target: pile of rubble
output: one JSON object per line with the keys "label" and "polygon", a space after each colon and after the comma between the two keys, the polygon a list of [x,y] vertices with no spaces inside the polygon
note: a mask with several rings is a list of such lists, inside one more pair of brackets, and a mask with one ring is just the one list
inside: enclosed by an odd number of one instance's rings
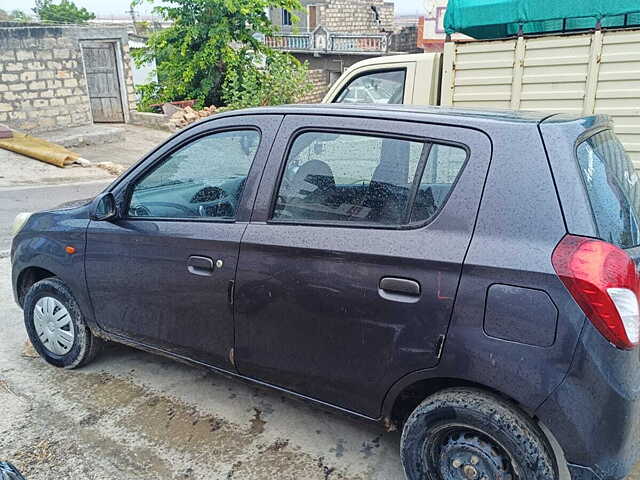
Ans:
{"label": "pile of rubble", "polygon": [[213,106],[205,107],[200,110],[196,110],[189,106],[183,109],[174,106],[174,110],[173,113],[167,113],[170,115],[168,123],[169,129],[174,132],[183,128],[188,125],[208,116],[214,115],[217,111],[217,107]]}

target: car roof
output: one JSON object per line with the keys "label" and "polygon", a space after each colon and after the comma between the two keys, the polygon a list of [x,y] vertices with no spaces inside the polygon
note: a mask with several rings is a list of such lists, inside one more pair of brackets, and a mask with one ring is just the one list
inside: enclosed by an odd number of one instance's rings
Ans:
{"label": "car roof", "polygon": [[[382,105],[356,104],[352,105],[338,104],[297,104],[279,106],[254,108],[225,112],[225,116],[261,114],[290,115],[319,115],[371,117],[401,120],[425,121],[467,124],[485,124],[494,122],[505,123],[524,123],[539,124],[552,118],[557,122],[584,122],[585,118],[592,118],[592,122],[599,123],[605,123],[609,121],[606,116],[584,117],[565,114],[560,115],[547,112],[524,111],[456,108],[448,107],[405,105]],[[216,115],[208,119],[216,119]]]}

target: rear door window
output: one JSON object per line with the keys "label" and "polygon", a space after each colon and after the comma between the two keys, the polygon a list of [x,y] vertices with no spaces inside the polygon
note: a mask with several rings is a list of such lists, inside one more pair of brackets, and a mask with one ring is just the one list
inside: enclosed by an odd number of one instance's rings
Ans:
{"label": "rear door window", "polygon": [[292,144],[276,201],[272,220],[297,223],[311,223],[370,224],[382,226],[401,226],[426,223],[441,209],[463,167],[467,157],[467,150],[462,147],[386,137],[346,133],[306,132],[299,135]]}
{"label": "rear door window", "polygon": [[591,137],[579,145],[577,151],[578,162],[589,200],[595,224],[600,238],[623,248],[630,248],[640,245],[640,231],[639,227],[640,211],[640,185],[639,178],[630,159],[619,140],[611,130],[605,130]]}

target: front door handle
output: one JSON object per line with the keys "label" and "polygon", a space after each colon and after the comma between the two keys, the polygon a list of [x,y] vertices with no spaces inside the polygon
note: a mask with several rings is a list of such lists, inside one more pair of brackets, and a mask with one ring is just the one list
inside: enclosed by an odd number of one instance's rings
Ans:
{"label": "front door handle", "polygon": [[190,256],[188,259],[187,266],[188,272],[195,275],[204,276],[211,276],[214,271],[214,262],[211,258],[202,256]]}
{"label": "front door handle", "polygon": [[413,303],[414,302],[418,301],[421,294],[421,285],[416,281],[408,279],[393,277],[385,277],[380,280],[379,287],[379,294],[384,298],[389,300]]}

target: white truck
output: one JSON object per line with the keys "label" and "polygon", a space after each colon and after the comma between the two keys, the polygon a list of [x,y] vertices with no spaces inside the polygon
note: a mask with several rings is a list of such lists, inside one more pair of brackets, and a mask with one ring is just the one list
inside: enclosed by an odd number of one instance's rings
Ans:
{"label": "white truck", "polygon": [[488,109],[492,108],[557,112],[587,115],[605,113],[614,119],[616,132],[633,160],[636,168],[640,168],[640,30],[622,29],[618,30],[596,30],[588,33],[528,36],[504,40],[468,41],[445,42],[444,53],[432,53],[381,57],[360,62],[349,68],[331,88],[322,103],[399,103],[419,105],[434,105]]}

